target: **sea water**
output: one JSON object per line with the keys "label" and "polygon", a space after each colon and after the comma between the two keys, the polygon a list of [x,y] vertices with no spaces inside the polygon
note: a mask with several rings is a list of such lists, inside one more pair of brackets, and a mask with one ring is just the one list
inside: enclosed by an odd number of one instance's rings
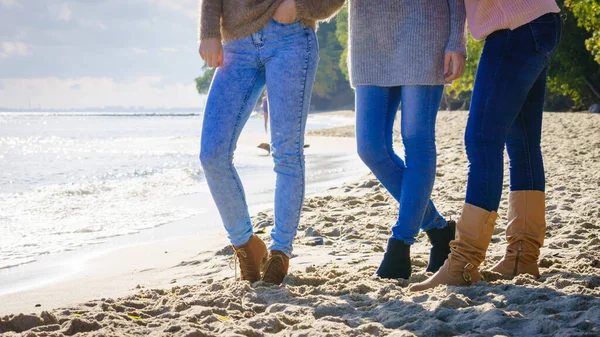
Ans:
{"label": "sea water", "polygon": [[[202,125],[202,117],[197,115],[69,114],[44,114],[0,113],[0,284],[3,279],[2,273],[36,261],[41,258],[111,242],[113,238],[121,238],[117,245],[128,244],[127,239],[147,230],[174,223],[195,216],[194,225],[183,228],[173,228],[160,236],[183,235],[220,221],[206,185],[198,159],[200,133]],[[234,160],[244,184],[252,212],[272,203],[274,183],[272,160],[265,152],[253,146],[239,146]],[[367,172],[353,153],[341,153],[333,148],[331,152],[307,156],[307,194],[318,192],[339,184],[340,180],[358,176]],[[351,119],[339,116],[311,115],[308,120],[307,130],[351,124]],[[242,135],[264,135],[263,118],[250,118]]]}

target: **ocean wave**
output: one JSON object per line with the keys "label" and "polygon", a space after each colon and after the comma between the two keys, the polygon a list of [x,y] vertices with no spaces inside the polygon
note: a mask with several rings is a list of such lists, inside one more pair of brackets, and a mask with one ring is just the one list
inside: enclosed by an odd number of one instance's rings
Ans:
{"label": "ocean wave", "polygon": [[[51,254],[104,241],[109,238],[137,233],[142,230],[156,227],[193,216],[202,212],[200,208],[175,202],[177,197],[192,194],[204,190],[196,176],[202,171],[190,169],[171,169],[156,174],[135,176],[128,179],[111,181],[99,181],[77,184],[62,184],[39,187],[34,191],[18,193],[0,194],[0,244],[0,261],[33,260],[38,256],[44,254]],[[10,263],[5,268],[14,267],[16,263]]]}
{"label": "ocean wave", "polygon": [[0,270],[12,268],[32,263],[38,260],[34,259],[24,259],[26,260],[18,261],[4,261],[0,262]]}

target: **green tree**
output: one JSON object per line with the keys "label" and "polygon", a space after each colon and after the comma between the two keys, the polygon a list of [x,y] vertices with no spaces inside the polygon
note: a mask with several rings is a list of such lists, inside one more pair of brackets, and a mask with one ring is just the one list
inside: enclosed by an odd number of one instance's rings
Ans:
{"label": "green tree", "polygon": [[469,106],[475,78],[480,57],[483,47],[483,41],[476,41],[469,35],[467,42],[467,49],[468,57],[466,61],[464,74],[453,82],[450,86],[446,87],[445,94],[444,107],[449,110],[455,108],[462,110],[468,109]]}
{"label": "green tree", "polygon": [[587,48],[594,56],[597,63],[600,63],[600,0],[566,0],[565,4],[572,12],[577,19],[579,26],[585,28],[592,35],[586,39],[585,44]]}
{"label": "green tree", "polygon": [[342,69],[340,60],[343,60],[344,47],[338,39],[338,24],[347,24],[346,19],[343,19],[338,16],[338,18],[325,23],[321,23],[317,33],[320,49],[319,55],[320,61],[316,76],[312,99],[312,103],[315,109],[319,110],[336,109],[343,108],[353,104],[353,92],[349,85],[347,78]]}
{"label": "green tree", "polygon": [[195,78],[196,86],[196,88],[199,94],[207,94],[213,77],[216,69],[214,68],[209,68],[206,64],[201,68],[204,72],[202,76]]}
{"label": "green tree", "polygon": [[344,7],[339,13],[336,20],[336,36],[338,41],[343,48],[343,50],[339,61],[339,65],[340,69],[345,76],[346,80],[349,80],[349,71],[347,62],[348,60],[348,12],[347,7]]}
{"label": "green tree", "polygon": [[593,55],[587,50],[585,45],[591,34],[577,25],[577,21],[573,13],[564,6],[564,1],[558,0],[559,4],[563,10],[563,29],[561,42],[549,66],[548,88],[546,105],[546,109],[555,111],[566,110],[585,110],[592,104],[600,101],[600,65],[594,59]]}

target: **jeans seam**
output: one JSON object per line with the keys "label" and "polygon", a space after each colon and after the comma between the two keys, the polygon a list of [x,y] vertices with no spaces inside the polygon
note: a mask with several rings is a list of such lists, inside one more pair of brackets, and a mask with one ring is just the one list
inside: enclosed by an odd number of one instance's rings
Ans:
{"label": "jeans seam", "polygon": [[[387,147],[386,132],[386,125],[384,122],[382,133],[382,141],[384,152],[386,155],[386,160],[391,163],[393,167],[400,171],[404,172],[405,167],[399,167],[390,154],[390,153],[394,153],[393,144],[391,149]],[[390,92],[392,88],[385,88],[385,104],[384,108],[385,116],[386,120],[390,104]],[[395,118],[392,121],[392,144],[393,142],[393,126]]]}
{"label": "jeans seam", "polygon": [[[237,131],[239,127],[243,109],[248,103],[249,96],[256,81],[260,73],[261,69],[260,67],[256,72],[247,91],[245,95],[240,109],[237,115],[236,122],[234,126],[234,133],[232,133],[232,137],[230,140],[228,152],[228,157],[232,158],[233,156],[234,139],[236,138]],[[229,170],[236,184],[236,186],[245,204],[247,204],[246,198],[244,193],[240,184],[239,178],[235,176],[233,165],[233,161],[229,161]]]}
{"label": "jeans seam", "polygon": [[[302,149],[300,145],[300,139],[304,138],[302,127],[302,123],[304,116],[304,109],[306,94],[306,89],[307,75],[309,64],[310,53],[312,49],[309,34],[305,27],[305,37],[307,42],[306,55],[305,61],[302,82],[303,80],[303,86],[301,98],[301,104],[299,114],[298,128],[298,132],[300,136],[296,143],[297,150],[296,148],[297,153],[301,153]],[[302,202],[298,203],[300,204],[296,215],[297,224],[298,226],[301,213],[305,192],[303,188],[301,198]],[[298,160],[302,173],[305,169],[302,156],[298,156]],[[304,173],[302,174],[301,182],[304,187],[305,181]]]}
{"label": "jeans seam", "polygon": [[[481,120],[478,130],[479,134],[477,136],[479,139],[479,143],[481,143],[483,131],[483,127],[485,126],[485,117],[487,116],[487,112],[489,108],[490,102],[492,95],[488,95],[486,99],[483,111],[483,117]],[[508,35],[504,44],[504,48],[502,49],[502,53],[499,57],[499,61],[496,67],[493,78],[490,83],[496,83],[495,79],[497,78],[501,65],[502,65],[505,52],[510,40]],[[486,164],[483,168],[483,172],[485,188],[485,193],[483,193],[485,199],[483,200],[482,204],[487,205],[488,200],[489,180],[489,170]],[[482,146],[484,158],[487,159],[488,155],[487,146]],[[494,91],[490,89],[490,93]],[[486,159],[483,163],[487,163]]]}
{"label": "jeans seam", "polygon": [[[384,123],[382,124],[381,135],[381,141],[383,145],[384,151],[388,160],[392,161],[389,155],[390,148],[389,150],[388,148],[386,138],[386,124]],[[385,101],[384,108],[384,117],[386,117],[387,117],[389,105],[390,88],[386,88],[384,92],[384,103]],[[393,126],[392,128],[392,134],[393,132]]]}
{"label": "jeans seam", "polygon": [[523,143],[525,155],[526,169],[528,181],[528,189],[532,189],[533,185],[533,173],[531,163],[531,153],[529,150],[529,140],[527,136],[527,131],[525,127],[525,123],[522,116],[519,116],[520,121],[523,129],[523,135],[524,139]]}

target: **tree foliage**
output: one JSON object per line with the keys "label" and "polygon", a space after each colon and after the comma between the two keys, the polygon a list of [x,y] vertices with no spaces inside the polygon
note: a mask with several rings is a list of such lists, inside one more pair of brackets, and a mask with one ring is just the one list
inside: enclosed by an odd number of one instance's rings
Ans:
{"label": "tree foliage", "polygon": [[312,99],[312,103],[315,109],[322,110],[342,108],[349,105],[353,104],[353,94],[346,76],[347,70],[343,62],[344,47],[340,42],[338,38],[339,32],[348,28],[338,30],[338,24],[347,24],[347,20],[339,18],[326,23],[321,23],[317,33],[320,49],[319,55],[320,59],[315,81]]}
{"label": "tree foliage", "polygon": [[337,17],[336,24],[336,35],[337,39],[341,46],[343,46],[343,50],[339,61],[339,65],[340,69],[345,76],[346,80],[349,80],[348,57],[348,41],[349,37],[348,22],[348,12],[347,7],[344,7],[339,13]]}
{"label": "tree foliage", "polygon": [[466,61],[464,75],[454,81],[451,85],[447,87],[445,91],[446,99],[444,103],[446,109],[457,108],[462,110],[467,109],[470,103],[471,95],[473,88],[478,65],[484,42],[474,40],[470,35],[467,41],[467,49],[468,57]]}
{"label": "tree foliage", "polygon": [[577,19],[579,26],[585,28],[592,35],[586,39],[585,44],[587,48],[594,56],[597,63],[600,63],[600,0],[566,0],[565,4],[571,11]]}
{"label": "tree foliage", "polygon": [[600,101],[600,65],[595,61],[593,56],[586,48],[585,44],[591,34],[583,28],[578,26],[574,13],[564,7],[564,2],[560,0],[559,4],[563,10],[563,26],[561,42],[550,64],[549,69],[548,87],[546,108],[550,110],[585,110],[592,104]]}
{"label": "tree foliage", "polygon": [[213,77],[216,70],[215,68],[210,68],[205,64],[202,69],[204,72],[202,76],[195,78],[196,86],[196,88],[199,94],[207,94]]}

